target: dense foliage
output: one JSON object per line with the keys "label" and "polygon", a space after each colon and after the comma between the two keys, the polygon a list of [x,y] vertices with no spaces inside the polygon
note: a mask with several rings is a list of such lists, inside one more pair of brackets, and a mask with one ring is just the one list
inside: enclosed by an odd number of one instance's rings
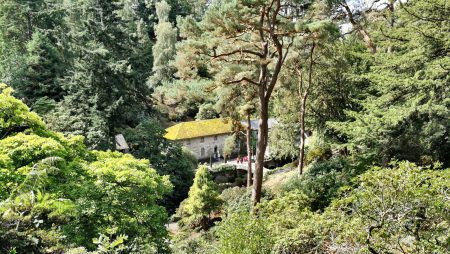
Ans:
{"label": "dense foliage", "polygon": [[177,214],[180,218],[179,224],[183,227],[194,228],[194,229],[198,227],[205,230],[209,227],[213,216],[213,212],[218,210],[222,202],[217,191],[217,187],[211,178],[212,178],[206,166],[200,166],[197,170],[195,175],[194,182],[189,191],[188,198],[183,201],[177,211]]}
{"label": "dense foliage", "polygon": [[[0,5],[0,81],[11,85],[0,84],[0,253],[7,253],[404,253],[450,253],[449,181],[450,163],[450,7],[447,0],[366,0],[249,0],[163,0],[159,1],[137,0],[1,0]],[[237,183],[244,180],[235,165],[198,166],[194,155],[180,144],[164,139],[165,128],[179,121],[208,119],[228,116],[236,126],[223,145],[223,154],[227,161],[239,145],[239,154],[255,154],[253,188],[231,187],[230,177],[216,177],[221,168]],[[129,147],[127,154],[117,152],[114,137],[122,133]],[[236,123],[260,119],[258,130],[250,134]],[[263,167],[277,161],[291,162],[272,171]],[[269,129],[268,118],[275,118],[279,124]],[[168,213],[172,214],[173,224],[168,224]]]}
{"label": "dense foliage", "polygon": [[152,250],[163,252],[167,251],[166,240],[167,234],[164,225],[167,219],[166,210],[157,203],[171,190],[171,185],[167,176],[163,177],[150,167],[148,160],[139,160],[130,155],[108,151],[89,151],[83,143],[83,138],[79,136],[65,137],[61,134],[50,131],[36,114],[29,111],[23,103],[11,96],[12,90],[5,85],[1,85],[0,104],[1,102],[0,124],[2,136],[0,140],[0,219],[0,240],[1,252],[8,252],[14,249],[20,253],[66,252],[69,246],[79,246],[91,250],[97,249],[93,238],[126,238],[125,244],[129,251],[133,250],[146,252]]}
{"label": "dense foliage", "polygon": [[420,168],[410,163],[401,163],[392,168],[380,168],[376,167],[359,177],[356,183],[358,187],[354,189],[347,188],[323,213],[314,213],[309,210],[310,202],[307,196],[299,192],[288,192],[273,200],[261,203],[257,214],[235,213],[226,218],[217,229],[217,253],[384,253],[394,251],[409,253],[444,253],[450,250],[449,242],[449,223],[450,223],[448,198],[449,184],[448,179],[450,170],[437,168]]}
{"label": "dense foliage", "polygon": [[449,157],[449,115],[450,111],[449,70],[450,63],[449,52],[449,38],[448,31],[442,27],[449,27],[449,20],[445,18],[447,9],[445,1],[411,1],[406,4],[397,4],[398,9],[395,13],[396,22],[393,26],[386,28],[384,22],[379,22],[374,24],[381,45],[386,48],[386,52],[380,51],[372,56],[370,69],[360,77],[367,80],[368,85],[358,103],[361,107],[357,110],[351,109],[347,112],[350,121],[329,123],[331,126],[348,137],[348,148],[376,157],[378,161],[385,165],[393,158],[413,161],[423,164],[438,160],[448,165]]}
{"label": "dense foliage", "polygon": [[192,185],[194,176],[194,170],[197,166],[197,159],[192,155],[190,151],[173,142],[163,138],[165,131],[160,125],[157,119],[150,118],[145,120],[134,128],[127,128],[123,130],[124,135],[130,147],[131,154],[137,158],[150,160],[151,164],[157,171],[160,175],[168,175],[173,186],[173,191],[165,197],[161,205],[167,208],[170,213],[173,213],[178,206],[180,202],[186,198],[190,187]]}

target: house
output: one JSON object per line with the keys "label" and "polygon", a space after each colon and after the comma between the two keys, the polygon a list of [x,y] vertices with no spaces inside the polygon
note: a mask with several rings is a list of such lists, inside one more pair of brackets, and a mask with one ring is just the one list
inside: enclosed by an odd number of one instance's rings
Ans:
{"label": "house", "polygon": [[[190,150],[199,160],[204,160],[212,158],[215,159],[223,156],[223,149],[226,138],[233,133],[234,128],[232,122],[224,119],[216,118],[218,119],[213,119],[185,122],[179,123],[166,129],[166,133],[165,138],[179,143]],[[251,120],[251,129],[256,134],[259,128],[258,125],[259,120]],[[270,129],[279,122],[275,119],[269,119],[268,124]],[[270,146],[267,147],[265,155],[269,158],[270,152]],[[247,125],[246,120],[241,122],[242,128]]]}
{"label": "house", "polygon": [[231,121],[227,121],[224,119],[216,118],[218,119],[213,119],[185,122],[179,123],[166,129],[167,134],[163,137],[167,139],[176,141],[190,150],[199,160],[203,160],[211,158],[218,158],[223,156],[223,149],[225,140],[233,131],[233,125]]}

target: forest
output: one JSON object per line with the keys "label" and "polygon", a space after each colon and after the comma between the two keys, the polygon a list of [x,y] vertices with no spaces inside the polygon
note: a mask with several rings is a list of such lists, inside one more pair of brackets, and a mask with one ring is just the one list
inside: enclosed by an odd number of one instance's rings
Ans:
{"label": "forest", "polygon": [[[450,1],[444,0],[0,0],[0,253],[11,254],[33,253],[106,254],[120,253],[289,254],[348,254],[352,253],[433,254],[450,253]],[[233,174],[238,170],[224,165],[212,167],[212,159],[202,161],[183,143],[165,138],[167,128],[178,123],[219,118],[233,126],[224,144],[225,160],[247,156],[247,175],[232,182],[219,181],[218,174]],[[117,148],[119,134],[127,141],[126,151]],[[252,132],[251,121],[255,121],[257,132]],[[271,119],[276,119],[277,125],[271,126]]]}

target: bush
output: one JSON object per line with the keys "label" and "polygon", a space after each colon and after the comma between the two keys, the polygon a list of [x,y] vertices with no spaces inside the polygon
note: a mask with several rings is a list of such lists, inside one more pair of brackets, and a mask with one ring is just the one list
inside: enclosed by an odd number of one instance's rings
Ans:
{"label": "bush", "polygon": [[244,187],[232,187],[234,188],[229,188],[222,191],[221,196],[221,197],[224,201],[224,209],[226,213],[232,213],[246,211],[250,211],[251,205],[251,190]]}
{"label": "bush", "polygon": [[358,180],[359,184],[357,189],[347,191],[339,201],[335,202],[325,213],[336,217],[335,230],[339,235],[333,247],[337,249],[350,245],[348,238],[354,243],[360,244],[360,252],[386,253],[398,250],[407,253],[447,253],[450,249],[450,205],[448,198],[450,187],[450,169],[442,170],[438,168],[420,168],[411,162],[394,163],[394,168],[383,168],[375,167],[366,173],[360,176]]}
{"label": "bush", "polygon": [[246,212],[241,212],[237,213],[234,213],[229,216],[221,223],[219,225],[216,233],[218,237],[217,250],[216,248],[215,253],[224,254],[251,254],[249,253],[259,254],[270,253],[273,245],[273,237],[269,228],[268,222],[264,218],[260,218],[254,215],[252,215]]}
{"label": "bush", "polygon": [[151,118],[143,121],[135,128],[127,128],[122,131],[130,147],[130,152],[137,158],[150,160],[153,167],[162,175],[169,175],[171,183],[174,187],[172,192],[167,194],[161,203],[170,213],[174,213],[180,202],[186,198],[189,188],[192,184],[194,176],[194,170],[197,166],[197,160],[193,154],[188,150],[175,143],[164,138],[165,130],[162,128],[158,119]]}
{"label": "bush", "polygon": [[308,164],[315,162],[321,162],[330,159],[332,155],[331,149],[330,148],[318,147],[313,147],[309,149],[308,150],[306,154],[305,163]]}
{"label": "bush", "polygon": [[336,197],[337,194],[340,187],[353,184],[351,183],[352,178],[364,171],[364,165],[356,163],[351,163],[349,158],[335,157],[330,160],[322,162],[316,162],[310,165],[307,171],[303,175],[299,176],[295,175],[282,186],[282,192],[286,192],[294,190],[300,190],[311,199],[311,208],[314,210],[319,210],[323,209],[330,204],[331,200]]}
{"label": "bush", "polygon": [[158,249],[158,253],[167,253],[167,232],[164,226],[167,216],[165,209],[157,204],[172,189],[168,178],[158,175],[156,170],[152,169],[148,160],[139,160],[130,155],[114,152],[88,151],[83,143],[83,138],[77,137],[66,138],[61,134],[49,131],[38,116],[30,112],[24,104],[10,95],[11,90],[0,85],[0,175],[0,253],[8,253],[14,249],[18,253],[65,253],[68,248],[93,250],[97,248],[92,239],[101,235],[107,235],[115,238],[121,235],[127,235],[126,244],[132,246],[135,251],[147,253],[149,247]]}
{"label": "bush", "polygon": [[196,254],[200,253],[205,254],[209,253],[211,254],[215,254],[214,249],[215,242],[216,240],[214,236],[215,231],[213,227],[212,229],[195,234],[192,234],[192,232],[181,232],[176,235],[173,239],[172,250],[174,254]]}
{"label": "bush", "polygon": [[330,207],[322,214],[315,214],[308,218],[294,215],[295,219],[302,222],[295,227],[280,234],[275,244],[274,250],[278,253],[440,253],[447,253],[450,248],[450,218],[449,214],[450,206],[448,199],[450,187],[450,169],[442,170],[438,168],[421,168],[412,163],[402,162],[391,168],[383,168],[375,167],[358,177],[358,188],[352,189],[347,187],[342,190],[342,197],[334,201]]}
{"label": "bush", "polygon": [[257,208],[258,214],[260,217],[265,218],[270,225],[270,229],[275,237],[277,236],[286,230],[291,229],[297,227],[300,219],[302,220],[310,216],[310,201],[307,196],[299,191],[291,191],[293,192],[288,192],[277,198],[270,200],[261,202]]}
{"label": "bush", "polygon": [[305,159],[306,164],[308,164],[314,162],[318,162],[327,160],[331,158],[332,154],[331,148],[328,142],[329,142],[328,138],[322,134],[318,133],[314,135],[313,135],[308,138],[308,145],[307,143],[305,154],[306,154]]}
{"label": "bush", "polygon": [[[297,223],[296,227],[292,229],[288,229],[281,232],[277,236],[272,253],[280,253],[284,254],[297,253],[339,253],[337,252],[329,252],[325,251],[326,247],[324,246],[328,243],[329,239],[328,233],[334,221],[325,219],[324,217],[319,214],[311,214],[306,217],[293,217],[301,223]],[[352,253],[350,252],[340,252],[343,253]]]}
{"label": "bush", "polygon": [[220,165],[215,165],[211,170],[211,172],[216,173],[222,172],[227,173],[234,173],[236,170],[236,166],[234,165],[222,164]]}

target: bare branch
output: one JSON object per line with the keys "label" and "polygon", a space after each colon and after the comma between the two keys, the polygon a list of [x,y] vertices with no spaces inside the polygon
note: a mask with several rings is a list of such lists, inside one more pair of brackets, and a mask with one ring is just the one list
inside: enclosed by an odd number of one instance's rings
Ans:
{"label": "bare branch", "polygon": [[255,85],[259,86],[260,84],[257,82],[250,79],[246,77],[244,77],[238,80],[234,80],[226,82],[226,84],[232,84],[244,82],[244,81],[252,84]]}
{"label": "bare branch", "polygon": [[207,55],[209,56],[213,58],[213,59],[236,54],[241,54],[243,53],[250,54],[260,57],[264,56],[261,53],[254,51],[246,49],[239,49],[232,51],[224,53],[218,54],[217,55],[216,51],[214,47],[213,52],[215,54],[211,55]]}

